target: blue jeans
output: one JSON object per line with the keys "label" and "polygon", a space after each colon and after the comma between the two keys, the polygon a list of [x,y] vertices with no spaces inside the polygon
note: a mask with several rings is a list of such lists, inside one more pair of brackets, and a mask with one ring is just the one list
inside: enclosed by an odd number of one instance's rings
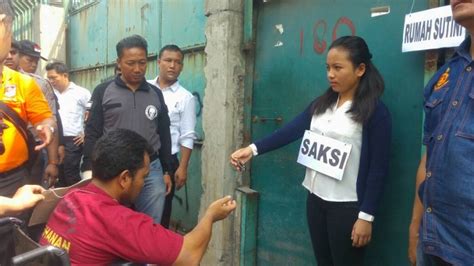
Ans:
{"label": "blue jeans", "polygon": [[153,218],[154,222],[160,224],[163,211],[165,199],[166,187],[163,178],[163,173],[161,164],[159,159],[153,160],[150,165],[150,171],[149,175],[145,179],[144,185],[136,202],[135,203],[136,210],[146,214]]}
{"label": "blue jeans", "polygon": [[426,265],[424,259],[424,253],[422,248],[422,244],[420,240],[419,240],[418,244],[416,248],[416,266],[424,266]]}

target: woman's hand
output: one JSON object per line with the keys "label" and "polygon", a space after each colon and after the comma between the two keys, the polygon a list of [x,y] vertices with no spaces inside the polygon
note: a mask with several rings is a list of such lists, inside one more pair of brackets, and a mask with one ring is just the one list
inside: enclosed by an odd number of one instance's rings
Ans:
{"label": "woman's hand", "polygon": [[369,243],[371,239],[372,227],[372,223],[358,218],[353,227],[351,238],[353,242],[352,245],[355,247],[361,247],[365,246]]}
{"label": "woman's hand", "polygon": [[250,147],[246,147],[238,150],[233,153],[230,157],[230,162],[233,167],[238,171],[240,172],[244,170],[245,168],[244,164],[250,160],[253,156],[253,153],[251,148]]}

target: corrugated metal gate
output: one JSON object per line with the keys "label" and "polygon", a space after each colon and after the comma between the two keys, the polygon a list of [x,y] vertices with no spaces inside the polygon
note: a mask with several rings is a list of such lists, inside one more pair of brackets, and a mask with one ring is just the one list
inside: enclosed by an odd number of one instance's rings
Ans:
{"label": "corrugated metal gate", "polygon": [[[393,120],[393,133],[390,175],[387,180],[384,196],[374,226],[373,239],[367,254],[367,265],[407,265],[407,230],[410,219],[414,187],[414,178],[421,148],[423,68],[424,60],[422,53],[401,54],[401,40],[404,15],[410,12],[412,0],[363,0],[357,1],[330,0],[257,1],[256,8],[258,15],[256,27],[256,51],[252,111],[252,140],[268,134],[287,122],[304,109],[315,96],[321,94],[328,86],[325,68],[325,55],[332,40],[339,36],[354,34],[365,37],[374,57],[374,61],[385,78],[386,88],[383,99],[391,111]],[[306,190],[300,185],[304,176],[304,169],[296,163],[298,142],[289,146],[258,158],[252,163],[251,186],[260,193],[258,205],[257,265],[315,265],[306,223]],[[371,7],[390,6],[390,14],[371,18]],[[414,11],[427,8],[427,1],[415,1]]]}
{"label": "corrugated metal gate", "polygon": [[[156,59],[160,48],[164,45],[172,43],[176,44],[182,48],[185,54],[183,71],[180,77],[180,83],[200,99],[203,97],[205,84],[203,71],[204,65],[204,47],[205,43],[204,28],[205,23],[204,8],[204,0],[175,0],[171,1],[161,0],[73,0],[69,8],[67,41],[68,45],[68,63],[72,71],[72,80],[78,84],[92,90],[102,81],[112,76],[116,59],[115,45],[120,39],[133,34],[140,34],[148,40],[148,46],[149,60],[147,74],[148,79],[154,78],[158,74]],[[181,229],[186,230],[192,228],[197,221],[201,191],[201,145],[203,137],[200,112],[198,112],[198,121],[197,130],[199,139],[195,145],[190,163],[187,188],[179,191],[174,202],[173,219],[179,222]]]}

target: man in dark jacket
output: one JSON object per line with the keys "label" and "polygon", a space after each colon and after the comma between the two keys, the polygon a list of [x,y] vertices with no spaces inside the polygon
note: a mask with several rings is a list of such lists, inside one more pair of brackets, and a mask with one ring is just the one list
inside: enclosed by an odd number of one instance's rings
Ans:
{"label": "man in dark jacket", "polygon": [[91,98],[92,104],[85,131],[84,158],[82,168],[85,177],[90,176],[92,151],[96,141],[105,133],[118,128],[133,130],[145,138],[153,148],[153,152],[150,156],[150,174],[146,177],[144,186],[135,205],[136,209],[151,216],[156,223],[160,223],[166,194],[171,190],[171,180],[169,174],[171,170],[171,151],[170,122],[167,109],[161,91],[154,86],[147,83],[145,77],[147,62],[147,41],[140,36],[134,35],[120,40],[116,47],[118,59],[117,63],[122,73],[113,80],[103,83],[96,87]]}

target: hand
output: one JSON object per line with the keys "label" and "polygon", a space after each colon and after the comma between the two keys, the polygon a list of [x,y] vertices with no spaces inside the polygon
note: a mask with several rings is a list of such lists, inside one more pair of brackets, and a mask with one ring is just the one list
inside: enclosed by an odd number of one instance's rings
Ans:
{"label": "hand", "polygon": [[253,157],[253,153],[251,148],[250,147],[246,147],[238,150],[233,153],[232,154],[230,158],[230,162],[235,169],[240,172],[245,169],[243,169],[242,165],[243,165]]}
{"label": "hand", "polygon": [[41,186],[35,185],[24,185],[18,189],[12,198],[12,199],[17,210],[21,212],[22,211],[31,208],[36,205],[39,201],[44,200],[44,195],[43,197],[42,193],[44,190]]}
{"label": "hand", "polygon": [[47,188],[49,188],[53,186],[55,184],[58,177],[58,168],[56,164],[54,164],[48,163],[48,164],[45,169],[45,173],[43,179],[44,179],[46,184],[47,184]]}
{"label": "hand", "polygon": [[64,162],[65,154],[65,147],[64,145],[60,145],[59,147],[58,145],[58,164],[62,164]]}
{"label": "hand", "polygon": [[210,216],[213,222],[215,222],[221,220],[225,218],[236,208],[236,203],[234,199],[233,201],[231,196],[226,196],[211,203],[206,212],[206,214]]}
{"label": "hand", "polygon": [[73,139],[75,145],[78,146],[82,145],[84,142],[84,134],[81,134],[77,136]]}
{"label": "hand", "polygon": [[353,240],[352,246],[357,247],[361,247],[365,246],[369,243],[371,239],[372,227],[372,223],[361,219],[358,219],[354,224],[351,236],[352,242]]}
{"label": "hand", "polygon": [[164,174],[163,177],[166,188],[166,195],[167,195],[171,192],[172,186],[171,178],[169,174]]}
{"label": "hand", "polygon": [[86,111],[84,114],[84,123],[86,123],[89,117],[90,111]]}
{"label": "hand", "polygon": [[409,227],[409,231],[408,248],[408,256],[410,263],[410,265],[415,266],[416,264],[416,252],[418,243],[419,235],[418,231],[419,229],[419,223],[414,223],[412,222]]}
{"label": "hand", "polygon": [[184,186],[187,180],[187,168],[183,166],[182,168],[181,164],[176,171],[175,174],[175,185],[177,190],[178,190],[183,186]]}
{"label": "hand", "polygon": [[46,125],[38,125],[36,128],[37,134],[38,132],[38,137],[42,140],[42,144],[35,146],[35,150],[38,151],[42,149],[51,143],[52,135],[53,134],[50,127]]}

